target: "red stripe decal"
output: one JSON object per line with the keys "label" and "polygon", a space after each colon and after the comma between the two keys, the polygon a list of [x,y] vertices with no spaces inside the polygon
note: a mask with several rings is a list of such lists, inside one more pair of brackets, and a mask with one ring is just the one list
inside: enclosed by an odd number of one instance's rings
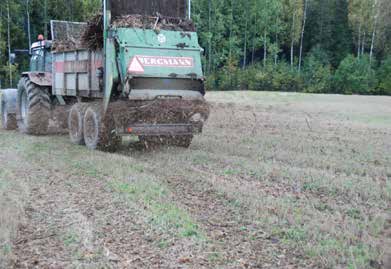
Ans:
{"label": "red stripe decal", "polygon": [[55,72],[60,73],[64,73],[64,62],[55,62],[55,67],[54,65]]}
{"label": "red stripe decal", "polygon": [[[65,69],[67,70],[66,72],[72,72],[70,73],[77,72],[87,72],[91,70],[84,70],[83,66],[82,62],[86,62],[84,61],[65,61],[67,62],[62,61],[58,61],[54,63],[54,69],[56,73],[65,73]],[[98,69],[98,68],[102,67],[102,63],[101,59],[96,61],[92,61],[91,64],[91,69],[94,70]]]}

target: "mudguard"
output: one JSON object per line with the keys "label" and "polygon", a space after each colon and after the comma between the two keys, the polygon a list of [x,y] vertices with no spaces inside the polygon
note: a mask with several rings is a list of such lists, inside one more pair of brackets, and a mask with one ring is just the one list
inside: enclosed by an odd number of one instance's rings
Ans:
{"label": "mudguard", "polygon": [[51,87],[52,85],[52,73],[48,72],[26,72],[22,73],[22,76],[28,76],[31,82],[32,82],[37,85],[45,87]]}
{"label": "mudguard", "polygon": [[0,90],[0,101],[1,105],[7,105],[7,109],[9,113],[16,113],[16,109],[17,105],[16,106],[17,89],[2,89],[4,90]]}

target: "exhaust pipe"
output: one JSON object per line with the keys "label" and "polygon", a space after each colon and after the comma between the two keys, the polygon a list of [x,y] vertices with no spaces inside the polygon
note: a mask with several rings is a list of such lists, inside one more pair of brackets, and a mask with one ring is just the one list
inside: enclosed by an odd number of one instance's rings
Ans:
{"label": "exhaust pipe", "polygon": [[190,21],[191,18],[191,0],[188,0],[188,17]]}

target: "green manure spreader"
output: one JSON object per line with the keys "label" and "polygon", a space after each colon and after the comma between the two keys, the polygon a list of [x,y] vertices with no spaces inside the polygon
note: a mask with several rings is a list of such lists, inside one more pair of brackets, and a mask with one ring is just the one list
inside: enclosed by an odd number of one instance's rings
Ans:
{"label": "green manure spreader", "polygon": [[112,151],[119,145],[123,136],[130,135],[138,136],[141,142],[147,144],[165,144],[188,147],[193,139],[194,134],[202,132],[203,125],[209,116],[209,108],[204,98],[204,79],[201,63],[201,48],[198,43],[198,37],[192,22],[187,17],[190,13],[186,0],[133,0],[103,0],[102,5],[103,12],[98,14],[87,23],[81,23],[61,21],[51,21],[51,40],[45,40],[42,36],[31,47],[30,70],[22,74],[17,90],[8,90],[3,93],[2,108],[3,127],[8,130],[16,127],[23,133],[35,135],[46,134],[53,118],[69,131],[70,140],[76,144],[85,144],[88,148]]}

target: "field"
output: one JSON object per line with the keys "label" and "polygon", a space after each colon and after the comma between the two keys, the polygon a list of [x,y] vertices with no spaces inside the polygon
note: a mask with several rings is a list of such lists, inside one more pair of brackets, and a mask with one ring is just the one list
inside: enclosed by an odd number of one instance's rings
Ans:
{"label": "field", "polygon": [[39,137],[25,136],[15,132],[0,131],[0,268],[352,268],[391,268],[391,97],[348,96],[261,92],[215,92],[206,95],[213,108],[203,136],[197,136],[189,149],[173,148],[145,149],[134,140],[127,140],[116,154],[88,151],[85,147],[71,145],[67,136],[59,135]]}

